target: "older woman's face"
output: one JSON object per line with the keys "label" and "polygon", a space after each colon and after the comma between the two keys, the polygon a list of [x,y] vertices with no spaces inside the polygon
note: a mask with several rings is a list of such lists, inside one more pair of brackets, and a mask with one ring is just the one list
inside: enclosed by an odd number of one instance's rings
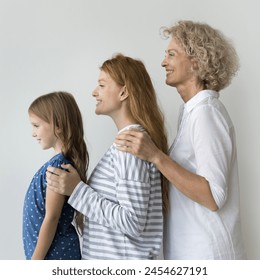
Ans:
{"label": "older woman's face", "polygon": [[184,86],[188,86],[194,79],[194,74],[192,66],[192,63],[181,46],[178,45],[176,39],[172,38],[165,52],[166,54],[164,59],[162,62],[162,67],[165,67],[166,73],[166,84],[178,88]]}

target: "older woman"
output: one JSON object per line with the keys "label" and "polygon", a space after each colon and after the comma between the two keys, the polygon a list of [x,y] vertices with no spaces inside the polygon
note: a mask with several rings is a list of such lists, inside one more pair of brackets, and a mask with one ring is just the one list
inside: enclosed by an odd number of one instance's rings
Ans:
{"label": "older woman", "polygon": [[166,71],[166,84],[176,88],[184,102],[180,111],[177,135],[169,151],[169,155],[162,152],[151,140],[147,134],[132,130],[126,131],[117,137],[116,143],[121,145],[118,149],[131,153],[145,160],[152,162],[171,183],[169,193],[170,207],[165,220],[164,243],[164,255],[166,259],[244,259],[245,255],[243,247],[240,225],[239,200],[239,190],[235,133],[234,127],[226,109],[219,99],[219,92],[230,84],[239,67],[237,54],[231,43],[226,39],[222,33],[205,24],[188,21],[180,21],[175,25],[164,30],[164,34],[171,37],[162,65]]}

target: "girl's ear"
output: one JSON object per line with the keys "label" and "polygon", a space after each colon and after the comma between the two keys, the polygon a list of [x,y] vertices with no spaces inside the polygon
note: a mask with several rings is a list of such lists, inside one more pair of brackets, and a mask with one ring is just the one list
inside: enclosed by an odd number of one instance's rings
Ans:
{"label": "girl's ear", "polygon": [[58,138],[58,136],[62,131],[63,130],[59,127],[55,127],[54,132],[54,133]]}
{"label": "girl's ear", "polygon": [[128,98],[129,95],[127,89],[125,85],[120,93],[120,101],[123,101]]}

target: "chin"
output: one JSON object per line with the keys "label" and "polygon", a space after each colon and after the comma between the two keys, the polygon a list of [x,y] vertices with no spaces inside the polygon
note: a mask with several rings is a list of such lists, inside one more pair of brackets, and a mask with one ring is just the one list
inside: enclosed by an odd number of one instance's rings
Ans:
{"label": "chin", "polygon": [[42,150],[47,150],[51,148],[52,147],[45,146],[41,146]]}
{"label": "chin", "polygon": [[165,83],[170,86],[173,87],[175,87],[175,83],[169,82],[171,81],[166,80]]}

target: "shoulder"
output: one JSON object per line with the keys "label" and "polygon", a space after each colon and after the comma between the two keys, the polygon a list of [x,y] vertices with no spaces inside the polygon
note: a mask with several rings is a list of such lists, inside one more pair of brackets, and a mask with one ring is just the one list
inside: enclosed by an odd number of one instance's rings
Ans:
{"label": "shoulder", "polygon": [[122,179],[130,180],[141,181],[145,182],[149,180],[149,174],[153,171],[150,163],[139,158],[129,153],[123,152],[118,150],[114,147],[113,146],[114,158],[114,166],[118,177]]}
{"label": "shoulder", "polygon": [[197,123],[202,123],[205,125],[215,123],[221,123],[228,126],[228,127],[232,127],[233,126],[232,121],[224,105],[219,99],[215,98],[208,98],[208,99],[201,102],[194,107],[190,114],[191,116],[191,120]]}
{"label": "shoulder", "polygon": [[60,168],[62,164],[71,164],[71,161],[64,157],[65,156],[61,153],[58,154],[53,157],[48,161],[48,165],[52,165],[51,166]]}

